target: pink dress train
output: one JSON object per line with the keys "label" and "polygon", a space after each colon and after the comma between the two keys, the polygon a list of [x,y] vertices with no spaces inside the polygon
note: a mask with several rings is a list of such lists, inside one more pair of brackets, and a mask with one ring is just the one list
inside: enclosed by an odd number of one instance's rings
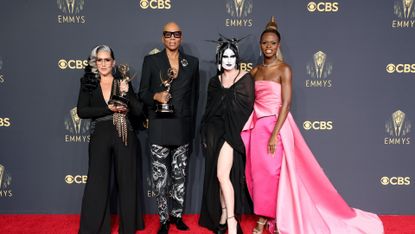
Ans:
{"label": "pink dress train", "polygon": [[[376,214],[371,213],[349,207],[333,186],[312,154],[301,134],[291,114],[289,113],[279,133],[282,144],[282,154],[279,181],[270,181],[275,178],[275,175],[266,181],[265,186],[277,186],[277,194],[272,195],[277,202],[265,204],[260,199],[253,197],[254,206],[263,207],[276,205],[276,219],[280,234],[323,234],[327,233],[338,234],[350,234],[354,233],[375,234],[384,233],[382,222]],[[257,144],[257,140],[251,133],[255,131],[258,121],[266,117],[277,117],[281,102],[281,85],[272,81],[255,81],[255,88],[256,98],[253,111],[241,134],[247,152],[246,174],[248,189],[252,197],[257,186],[264,186],[255,182],[262,181],[252,177],[268,171],[255,166],[258,159],[265,151],[263,144]],[[264,193],[263,198],[271,194]],[[263,136],[262,138],[270,137],[268,132],[268,136]]]}

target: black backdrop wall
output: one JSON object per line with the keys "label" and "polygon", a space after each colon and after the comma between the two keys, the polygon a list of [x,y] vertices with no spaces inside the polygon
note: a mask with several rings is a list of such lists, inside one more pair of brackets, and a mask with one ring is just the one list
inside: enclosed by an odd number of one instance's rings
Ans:
{"label": "black backdrop wall", "polygon": [[[114,49],[118,63],[127,63],[140,74],[143,57],[154,49],[162,49],[161,40],[162,25],[170,21],[176,21],[184,32],[183,50],[200,58],[202,90],[199,108],[199,120],[203,113],[208,79],[215,74],[214,59],[215,45],[205,41],[218,38],[218,33],[237,38],[249,35],[240,45],[244,68],[248,70],[261,61],[258,42],[260,33],[272,15],[276,17],[282,37],[282,49],[286,62],[292,66],[294,95],[292,110],[297,122],[316,157],[335,186],[350,205],[382,214],[415,214],[414,196],[415,160],[412,124],[415,120],[414,94],[415,76],[415,13],[413,0],[361,1],[344,1],[220,0],[216,1],[154,0],[117,1],[105,0],[73,0],[40,1],[18,0],[0,2],[0,213],[78,213],[87,172],[88,120],[78,121],[73,111],[76,104],[80,78],[90,50],[97,44],[108,44]],[[198,146],[190,159],[186,206],[186,213],[198,213],[200,208],[204,161]],[[150,190],[148,153],[143,150],[143,192],[145,196],[145,209],[147,213],[155,213],[155,202]],[[146,131],[138,134],[144,150],[146,144]],[[133,82],[137,91],[140,77]],[[240,9],[234,6],[239,2],[244,3]]]}

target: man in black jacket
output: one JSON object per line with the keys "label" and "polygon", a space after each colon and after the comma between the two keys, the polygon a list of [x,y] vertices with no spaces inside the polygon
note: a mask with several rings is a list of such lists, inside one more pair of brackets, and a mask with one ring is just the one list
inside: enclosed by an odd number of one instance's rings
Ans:
{"label": "man in black jacket", "polygon": [[[174,223],[179,230],[189,230],[182,220],[182,216],[184,201],[186,168],[192,140],[194,136],[199,87],[199,63],[197,58],[183,53],[179,50],[182,39],[182,31],[176,23],[171,22],[164,25],[162,39],[165,49],[159,53],[146,56],[143,63],[139,96],[148,109],[148,126],[152,163],[152,176],[156,191],[157,202],[161,225],[158,233],[168,233],[169,223]],[[167,202],[170,190],[173,202],[171,213]],[[166,109],[160,110],[161,104],[165,104]],[[167,186],[171,182],[171,189]]]}

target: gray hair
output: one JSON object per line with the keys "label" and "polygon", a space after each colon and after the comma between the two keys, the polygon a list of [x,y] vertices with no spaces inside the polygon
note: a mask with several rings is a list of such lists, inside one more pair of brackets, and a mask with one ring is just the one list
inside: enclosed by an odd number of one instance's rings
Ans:
{"label": "gray hair", "polygon": [[99,45],[94,48],[93,49],[90,54],[88,62],[91,67],[92,67],[91,71],[96,74],[98,74],[96,62],[96,60],[98,52],[102,51],[109,52],[113,60],[114,59],[115,59],[113,51],[109,46],[105,45]]}

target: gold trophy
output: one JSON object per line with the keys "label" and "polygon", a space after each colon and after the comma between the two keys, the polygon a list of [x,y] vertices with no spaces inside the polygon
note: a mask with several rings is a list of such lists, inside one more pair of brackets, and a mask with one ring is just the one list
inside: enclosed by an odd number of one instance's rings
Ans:
{"label": "gold trophy", "polygon": [[[111,98],[108,102],[108,104],[111,104],[117,107],[121,106],[128,109],[128,105],[129,101],[127,97],[127,92],[121,90],[120,87],[122,82],[129,82],[133,79],[129,73],[129,66],[125,64],[122,64],[117,67],[121,77],[120,79],[114,79],[114,86],[112,92]],[[116,127],[119,136],[122,140],[127,147],[127,139],[128,133],[126,116],[128,112],[117,112],[113,114],[113,123]]]}
{"label": "gold trophy", "polygon": [[119,70],[121,77],[121,79],[115,79],[114,82],[114,87],[112,91],[111,99],[109,100],[108,104],[112,104],[116,106],[122,106],[127,107],[129,102],[128,98],[126,97],[127,93],[120,90],[120,86],[122,82],[129,82],[133,79],[130,77],[129,70],[129,66],[125,64],[120,64],[117,69]]}
{"label": "gold trophy", "polygon": [[[166,90],[169,94],[170,99],[171,98],[171,94],[168,92],[170,92],[171,84],[177,77],[178,73],[176,69],[170,68],[167,71],[167,78],[162,76],[161,70],[160,73],[160,79],[162,84],[166,89]],[[174,108],[172,104],[170,103],[159,103],[157,104],[156,105],[156,110],[154,111],[161,113],[174,113]]]}

